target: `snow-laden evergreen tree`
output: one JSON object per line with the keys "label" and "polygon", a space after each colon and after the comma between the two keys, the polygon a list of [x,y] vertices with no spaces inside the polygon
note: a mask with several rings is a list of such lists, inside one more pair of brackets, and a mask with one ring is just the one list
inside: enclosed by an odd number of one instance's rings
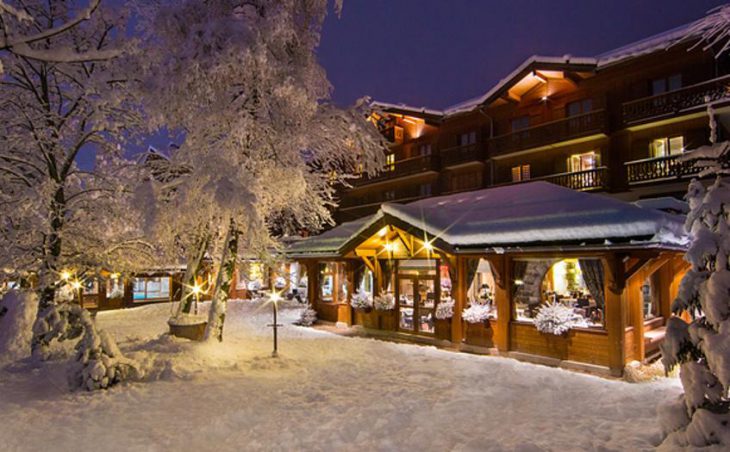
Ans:
{"label": "snow-laden evergreen tree", "polygon": [[[188,265],[187,283],[189,287],[204,255],[214,256],[221,275],[216,279],[207,337],[220,339],[230,278],[240,253],[266,258],[279,246],[272,232],[296,233],[303,229],[314,231],[331,222],[330,211],[335,202],[336,187],[361,172],[370,173],[381,167],[383,157],[381,137],[367,120],[367,101],[361,101],[352,109],[343,110],[329,103],[331,87],[314,54],[328,7],[328,0],[235,1],[231,0],[188,0],[180,2],[161,1],[141,11],[146,20],[144,45],[148,63],[141,70],[142,87],[152,110],[151,125],[182,131],[185,139],[164,163],[170,173],[151,182],[145,191],[149,199],[156,199],[157,210],[147,219],[159,238],[171,245],[167,248],[183,252]],[[190,309],[186,293],[178,311]]]}
{"label": "snow-laden evergreen tree", "polygon": [[[730,447],[730,401],[727,394],[730,389],[730,241],[730,183],[726,179],[730,172],[730,142],[717,142],[718,135],[713,107],[710,103],[707,110],[710,123],[710,145],[696,149],[684,156],[683,160],[693,162],[703,176],[714,176],[714,181],[708,186],[695,179],[690,183],[686,197],[690,207],[685,226],[693,238],[685,258],[692,265],[681,282],[678,295],[672,306],[673,316],[668,320],[665,340],[661,347],[663,363],[667,372],[679,365],[684,392],[676,402],[663,407],[659,411],[666,445],[699,447],[716,444]],[[713,50],[718,58],[730,50],[730,5],[724,5],[710,11],[707,16],[690,27],[685,40],[694,40],[706,50]],[[680,315],[688,316],[691,320],[688,324]]]}
{"label": "snow-laden evergreen tree", "polygon": [[[75,339],[85,334],[97,335],[92,322],[84,322],[85,314],[77,313],[56,297],[57,289],[64,283],[60,276],[63,270],[72,270],[76,278],[91,277],[102,268],[118,271],[135,268],[151,250],[137,229],[139,214],[132,204],[130,185],[137,177],[139,167],[121,157],[121,148],[140,118],[121,78],[125,65],[115,59],[99,61],[58,61],[28,57],[15,46],[0,54],[4,72],[0,79],[0,209],[4,213],[0,225],[1,265],[17,272],[37,274],[39,303],[32,343],[34,356],[47,357],[48,347],[53,339]],[[25,44],[32,51],[49,52],[70,48],[79,56],[86,51],[101,52],[109,50],[115,55],[121,49],[126,16],[121,10],[96,7],[91,15],[75,23],[75,2],[54,1],[23,1],[24,12],[43,19],[16,23],[12,35],[44,34],[44,39]],[[79,168],[78,161],[80,155],[96,152],[96,161],[92,169]],[[57,24],[75,24],[57,34]]]}

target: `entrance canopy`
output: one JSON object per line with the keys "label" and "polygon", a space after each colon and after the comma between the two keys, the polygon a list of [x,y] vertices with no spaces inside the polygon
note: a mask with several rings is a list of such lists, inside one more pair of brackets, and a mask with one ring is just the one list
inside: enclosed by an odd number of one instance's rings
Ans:
{"label": "entrance canopy", "polygon": [[341,225],[318,236],[303,240],[292,246],[286,253],[293,257],[315,257],[322,254],[342,256],[387,225],[393,225],[417,237],[423,237],[441,249],[453,253],[479,249],[491,249],[497,252],[535,248],[577,246],[661,248],[684,250],[689,239],[683,229],[684,217],[642,207],[605,196],[577,191],[542,181],[531,182],[424,199],[406,204],[385,203],[375,215]]}

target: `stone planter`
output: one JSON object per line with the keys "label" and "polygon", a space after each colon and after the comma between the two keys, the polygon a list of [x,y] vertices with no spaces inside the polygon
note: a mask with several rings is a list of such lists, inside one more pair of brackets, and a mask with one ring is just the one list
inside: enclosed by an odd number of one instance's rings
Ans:
{"label": "stone planter", "polygon": [[176,322],[168,320],[168,325],[170,329],[170,334],[174,336],[189,339],[195,341],[203,341],[204,335],[208,322],[206,321],[193,321],[188,319],[182,322]]}
{"label": "stone planter", "polygon": [[451,319],[436,319],[435,337],[440,340],[446,340],[451,341]]}
{"label": "stone planter", "polygon": [[493,331],[490,327],[488,321],[476,323],[477,324],[466,322],[465,321],[466,331],[465,343],[476,346],[488,348],[493,347]]}

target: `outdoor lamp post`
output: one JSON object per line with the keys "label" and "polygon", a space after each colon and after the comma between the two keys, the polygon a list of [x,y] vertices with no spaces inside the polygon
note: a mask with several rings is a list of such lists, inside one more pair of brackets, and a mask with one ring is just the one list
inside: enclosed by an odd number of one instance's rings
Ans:
{"label": "outdoor lamp post", "polygon": [[197,315],[198,313],[198,308],[199,298],[202,291],[202,286],[200,285],[196,282],[192,288],[191,289],[192,292],[195,297],[194,314]]}
{"label": "outdoor lamp post", "polygon": [[276,292],[272,292],[269,299],[272,304],[273,310],[273,324],[267,325],[273,328],[273,348],[272,357],[278,357],[278,340],[277,335],[278,331],[278,327],[283,325],[277,323],[278,303],[281,299],[280,293]]}

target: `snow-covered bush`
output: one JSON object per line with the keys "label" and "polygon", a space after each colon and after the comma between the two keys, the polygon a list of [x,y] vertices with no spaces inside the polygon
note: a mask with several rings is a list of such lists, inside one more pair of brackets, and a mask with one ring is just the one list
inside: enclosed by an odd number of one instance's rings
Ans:
{"label": "snow-covered bush", "polygon": [[365,310],[373,308],[373,299],[371,295],[365,292],[357,291],[352,295],[351,300],[351,306],[356,309],[363,309]]}
{"label": "snow-covered bush", "polygon": [[436,319],[441,320],[447,320],[453,317],[455,301],[451,298],[441,299],[436,308],[435,315]]}
{"label": "snow-covered bush", "polygon": [[486,321],[489,317],[491,313],[491,307],[488,305],[472,304],[468,308],[463,310],[462,315],[463,318],[466,322],[474,324],[480,323]]}
{"label": "snow-covered bush", "polygon": [[572,309],[554,301],[553,303],[542,306],[533,320],[538,331],[556,335],[560,335],[570,330],[574,323],[574,319],[575,315]]}
{"label": "snow-covered bush", "polygon": [[0,311],[4,311],[4,315],[0,316],[0,365],[30,356],[30,347],[32,336],[32,328],[36,315],[38,300],[36,293],[14,290],[9,290],[0,301]]}
{"label": "snow-covered bush", "polygon": [[58,288],[55,293],[54,301],[57,303],[69,303],[74,301],[75,297],[75,292],[73,288],[72,288],[70,284],[64,284]]}
{"label": "snow-covered bush", "polygon": [[383,311],[393,310],[395,307],[395,299],[392,293],[383,293],[373,298],[373,305],[376,310]]}
{"label": "snow-covered bush", "polygon": [[302,311],[300,317],[296,323],[297,324],[303,326],[310,326],[314,324],[317,320],[317,313],[310,304],[307,308]]}

